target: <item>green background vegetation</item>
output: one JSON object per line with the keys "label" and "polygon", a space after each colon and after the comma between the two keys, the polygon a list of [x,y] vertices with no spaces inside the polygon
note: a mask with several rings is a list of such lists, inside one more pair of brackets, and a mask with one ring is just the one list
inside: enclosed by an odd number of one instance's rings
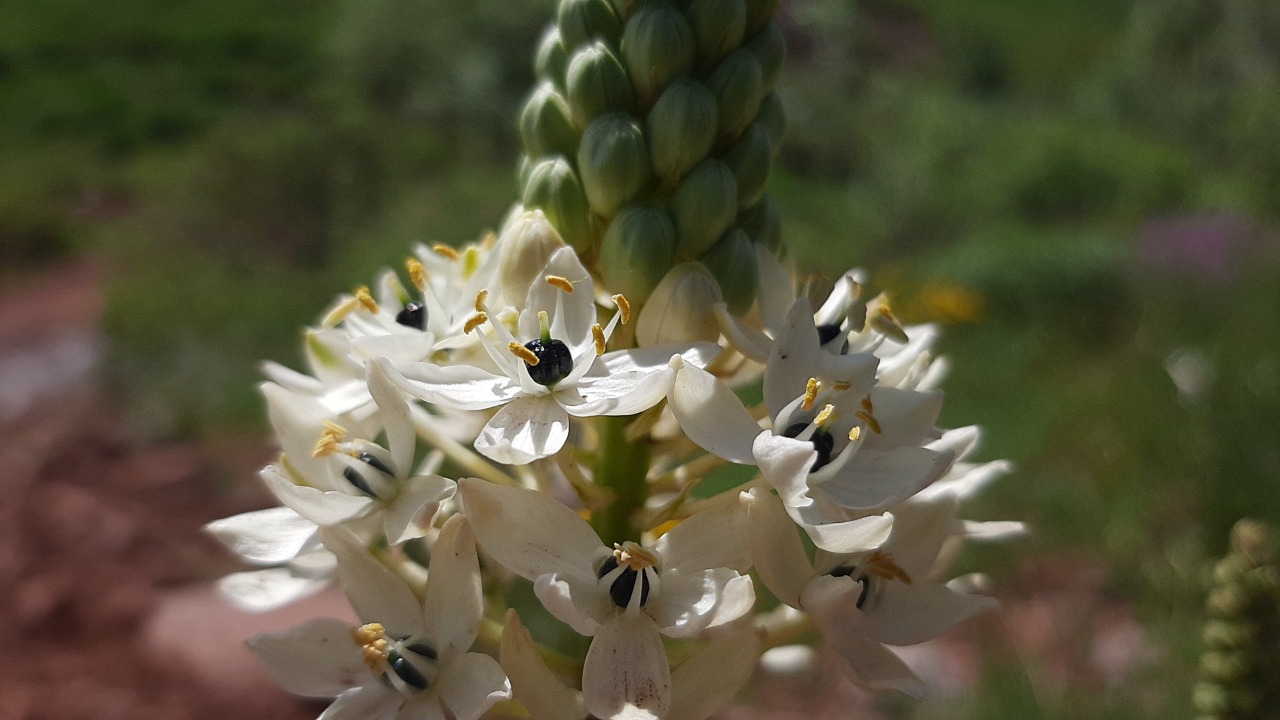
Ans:
{"label": "green background vegetation", "polygon": [[[966,555],[965,566],[989,571],[997,587],[1030,584],[1028,567],[1081,563],[1104,573],[1096,601],[1132,614],[1143,626],[1154,657],[1124,677],[1028,688],[1051,658],[994,656],[974,693],[889,709],[898,717],[1188,718],[1206,560],[1224,549],[1228,526],[1245,514],[1280,521],[1280,132],[1280,6],[1268,0],[866,0],[797,0],[782,3],[791,53],[782,86],[791,127],[772,184],[795,260],[803,269],[833,274],[858,264],[894,295],[901,316],[947,324],[943,348],[953,364],[943,425],[980,424],[987,430],[986,458],[1011,457],[1020,468],[973,505],[977,518],[1022,518],[1035,529],[1030,540]],[[262,412],[254,388],[258,358],[296,362],[298,333],[338,291],[369,280],[377,267],[398,264],[413,241],[465,243],[498,223],[515,195],[516,111],[531,82],[530,54],[551,2],[420,0],[6,0],[0,36],[0,284],[82,252],[108,268],[111,387],[138,435],[152,438],[256,431]]]}

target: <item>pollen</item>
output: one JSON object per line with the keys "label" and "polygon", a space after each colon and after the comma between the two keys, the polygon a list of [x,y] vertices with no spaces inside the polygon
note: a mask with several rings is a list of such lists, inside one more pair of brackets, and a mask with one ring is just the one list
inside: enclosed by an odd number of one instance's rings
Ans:
{"label": "pollen", "polygon": [[889,580],[896,579],[908,585],[912,584],[912,580],[907,572],[897,564],[890,553],[874,552],[863,568],[865,575],[870,575]]}
{"label": "pollen", "polygon": [[820,385],[819,381],[815,378],[810,377],[807,382],[802,405],[802,410],[808,410],[812,408],[816,400]]}
{"label": "pollen", "polygon": [[422,263],[414,258],[408,258],[405,262],[410,279],[414,286],[420,291],[424,291],[426,287],[426,270]]}
{"label": "pollen", "polygon": [[858,425],[851,428],[851,429],[848,435],[849,441],[856,442],[860,438],[861,434],[861,429]]}
{"label": "pollen", "polygon": [[574,290],[574,284],[566,278],[561,276],[552,275],[548,275],[544,277],[547,284],[557,288],[568,294],[572,294]]}
{"label": "pollen", "polygon": [[467,320],[463,327],[464,334],[469,334],[481,325],[488,321],[488,317],[486,313],[482,312],[478,312]]}
{"label": "pollen", "polygon": [[486,305],[489,292],[487,289],[482,289],[477,294],[474,303],[474,307],[477,313],[486,313]]}
{"label": "pollen", "polygon": [[658,564],[658,557],[650,551],[631,541],[614,544],[613,556],[619,565],[638,572],[647,568],[654,567]]}
{"label": "pollen", "polygon": [[603,329],[599,323],[592,324],[592,332],[597,356],[600,356],[604,354],[606,347],[606,339]]}
{"label": "pollen", "polygon": [[385,628],[379,623],[369,623],[352,629],[352,637],[359,645],[364,646],[369,645],[381,639],[385,639]]}
{"label": "pollen", "polygon": [[511,340],[507,347],[510,352],[531,367],[537,366],[540,361],[538,357],[533,351],[517,342]]}
{"label": "pollen", "polygon": [[631,316],[631,305],[625,296],[621,294],[616,294],[611,298],[621,313],[621,323],[624,325],[628,324]]}
{"label": "pollen", "polygon": [[831,404],[824,405],[824,407],[813,420],[813,424],[818,427],[822,427],[835,419],[836,415],[834,406]]}
{"label": "pollen", "polygon": [[370,623],[357,628],[353,628],[351,632],[353,640],[360,647],[363,661],[372,670],[377,673],[384,672],[387,666],[389,647],[389,642],[386,637],[384,627],[378,623]]}
{"label": "pollen", "polygon": [[450,246],[442,244],[436,244],[431,247],[432,251],[450,260],[456,260],[459,258],[459,254],[457,250]]}
{"label": "pollen", "polygon": [[327,420],[324,423],[324,428],[313,449],[313,457],[322,457],[341,452],[339,444],[348,432],[343,427]]}

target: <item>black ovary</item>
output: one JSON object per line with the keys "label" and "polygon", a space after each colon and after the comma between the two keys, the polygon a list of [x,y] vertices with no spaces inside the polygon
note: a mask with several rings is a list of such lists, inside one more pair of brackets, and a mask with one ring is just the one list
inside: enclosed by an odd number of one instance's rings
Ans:
{"label": "black ovary", "polygon": [[[834,447],[834,440],[833,435],[819,427],[811,437],[811,442],[818,455],[808,472],[815,472],[831,462],[831,458]],[[795,438],[809,425],[806,423],[795,423],[786,428],[783,433],[784,437]]]}
{"label": "black ovary", "polygon": [[531,379],[539,384],[550,387],[567,377],[573,369],[573,360],[569,349],[564,342],[553,339],[545,343],[541,340],[534,340],[526,343],[524,347],[533,353],[539,362],[535,365],[526,364]]}
{"label": "black ovary", "polygon": [[368,483],[356,469],[351,467],[347,467],[343,469],[343,477],[362,493],[372,498],[378,498]]}
{"label": "black ovary", "polygon": [[395,320],[398,324],[416,329],[422,329],[425,317],[425,310],[424,306],[418,303],[410,302],[396,315]]}
{"label": "black ovary", "polygon": [[865,577],[857,577],[858,569],[856,566],[840,566],[828,573],[829,576],[838,577],[852,577],[860,586],[860,591],[859,596],[855,604],[859,609],[862,608],[870,589],[870,580]]}
{"label": "black ovary", "polygon": [[[649,592],[649,581],[643,572],[627,568],[611,583],[609,590],[612,600],[618,607],[625,608],[629,605],[634,589],[637,576],[641,579],[640,607],[645,605]],[[605,562],[599,571],[597,576],[601,578],[620,566],[617,559],[611,556]]]}
{"label": "black ovary", "polygon": [[388,653],[388,660],[391,668],[402,681],[411,686],[421,690],[428,688],[428,679],[406,659],[394,650]]}

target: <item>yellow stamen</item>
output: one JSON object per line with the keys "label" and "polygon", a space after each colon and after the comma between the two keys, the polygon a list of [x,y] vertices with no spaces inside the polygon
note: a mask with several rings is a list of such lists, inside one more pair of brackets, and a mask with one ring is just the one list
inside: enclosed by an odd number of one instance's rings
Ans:
{"label": "yellow stamen", "polygon": [[547,275],[545,278],[546,283],[563,291],[568,294],[574,293],[574,285],[566,277],[551,275]]}
{"label": "yellow stamen", "polygon": [[381,639],[385,638],[385,628],[379,623],[369,623],[352,629],[352,637],[359,645],[364,646],[369,645]]}
{"label": "yellow stamen", "polygon": [[486,312],[486,306],[487,298],[489,293],[488,290],[480,290],[477,294],[474,303],[474,307],[477,313],[482,313]]}
{"label": "yellow stamen", "polygon": [[901,344],[906,344],[909,339],[899,320],[894,316],[887,301],[882,301],[876,308],[875,312],[870,319],[871,326],[877,331]]}
{"label": "yellow stamen", "polygon": [[592,325],[592,332],[595,343],[595,347],[597,356],[603,355],[606,347],[606,339],[602,327],[597,323]]}
{"label": "yellow stamen", "polygon": [[540,361],[534,352],[517,342],[512,341],[508,343],[508,350],[514,355],[525,362],[531,367],[538,365]]}
{"label": "yellow stamen", "polygon": [[658,559],[652,552],[631,541],[614,544],[613,556],[619,565],[638,572],[646,568],[653,567],[658,564]]}
{"label": "yellow stamen", "polygon": [[803,401],[801,406],[803,410],[808,410],[812,408],[815,402],[820,386],[819,381],[815,378],[810,378],[807,382]]}
{"label": "yellow stamen", "polygon": [[432,251],[450,260],[457,260],[459,256],[457,250],[450,246],[442,244],[436,244],[431,247]]}
{"label": "yellow stamen", "polygon": [[874,552],[863,568],[864,575],[871,575],[889,580],[896,579],[906,584],[912,584],[912,580],[906,571],[894,561],[891,554],[879,552]]}
{"label": "yellow stamen", "polygon": [[486,249],[492,248],[497,240],[497,236],[494,232],[490,231],[482,238],[480,245]]}
{"label": "yellow stamen", "polygon": [[818,427],[822,427],[830,421],[834,420],[835,414],[835,410],[833,405],[827,403],[824,407],[813,420],[813,424]]}
{"label": "yellow stamen", "polygon": [[858,425],[851,428],[848,436],[850,441],[856,442],[860,437],[861,433],[861,429]]}
{"label": "yellow stamen", "polygon": [[481,325],[488,321],[488,317],[486,313],[482,312],[478,312],[466,321],[463,327],[464,334],[468,334],[473,331]]}
{"label": "yellow stamen", "polygon": [[424,291],[426,287],[426,270],[422,263],[416,259],[412,258],[408,258],[405,263],[412,283],[419,291]]}
{"label": "yellow stamen", "polygon": [[628,324],[631,314],[631,305],[624,295],[620,294],[616,294],[611,298],[619,309],[621,314],[621,323],[624,325]]}
{"label": "yellow stamen", "polygon": [[355,298],[364,308],[373,313],[379,312],[379,306],[370,293],[369,289],[365,286],[359,286],[354,293]]}
{"label": "yellow stamen", "polygon": [[348,432],[343,427],[327,420],[324,423],[324,428],[313,449],[313,457],[324,457],[341,451],[339,444]]}
{"label": "yellow stamen", "polygon": [[353,628],[351,632],[353,640],[361,649],[362,659],[367,666],[376,673],[384,672],[386,668],[389,648],[389,642],[386,637],[384,627],[378,623],[370,623],[357,628]]}
{"label": "yellow stamen", "polygon": [[340,304],[327,314],[321,321],[321,325],[326,328],[330,328],[335,326],[342,321],[359,306],[358,300],[354,297],[348,299]]}
{"label": "yellow stamen", "polygon": [[882,428],[879,422],[874,416],[874,408],[869,395],[864,397],[861,403],[863,409],[856,412],[855,416],[861,420],[877,435],[882,434]]}

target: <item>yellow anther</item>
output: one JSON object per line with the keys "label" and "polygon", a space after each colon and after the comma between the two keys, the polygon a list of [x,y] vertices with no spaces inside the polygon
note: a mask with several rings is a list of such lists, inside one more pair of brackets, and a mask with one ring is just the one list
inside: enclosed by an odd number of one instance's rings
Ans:
{"label": "yellow anther", "polygon": [[497,240],[497,236],[494,232],[490,231],[481,239],[480,245],[487,250],[493,247]]}
{"label": "yellow anther", "polygon": [[869,413],[874,413],[874,406],[872,401],[869,395],[867,395],[859,402],[864,410]]}
{"label": "yellow anther", "polygon": [[536,354],[528,348],[515,341],[510,341],[507,347],[510,352],[531,367],[538,365],[540,361]]}
{"label": "yellow anther", "polygon": [[833,405],[827,403],[824,407],[813,420],[813,424],[818,427],[821,427],[835,419],[835,409]]}
{"label": "yellow anther", "polygon": [[352,636],[356,643],[362,646],[366,646],[374,643],[378,640],[385,638],[385,628],[379,623],[369,623],[352,629]]}
{"label": "yellow anther", "polygon": [[861,429],[858,425],[851,428],[848,436],[850,441],[856,442],[860,438],[861,434]]}
{"label": "yellow anther", "polygon": [[566,278],[561,276],[552,275],[548,275],[544,277],[546,283],[569,294],[573,293],[574,289],[573,283]]}
{"label": "yellow anther", "polygon": [[486,304],[489,291],[481,289],[477,294],[474,303],[474,307],[477,313],[486,313]]}
{"label": "yellow anther", "polygon": [[808,410],[812,408],[816,400],[820,385],[819,381],[815,378],[810,378],[807,382],[803,401],[801,406],[803,410]]}
{"label": "yellow anther", "polygon": [[467,320],[463,326],[464,334],[468,334],[489,320],[486,313],[482,312],[478,312]]}
{"label": "yellow anther", "polygon": [[603,355],[606,348],[606,340],[603,329],[600,325],[597,323],[592,325],[592,332],[597,356]]}
{"label": "yellow anther", "polygon": [[351,634],[354,641],[360,648],[363,661],[373,672],[381,672],[385,670],[390,646],[385,633],[385,629],[380,623],[370,623],[351,630]]}
{"label": "yellow anther", "polygon": [[379,306],[370,293],[369,289],[365,286],[359,286],[353,295],[358,303],[370,312],[375,313],[379,312]]}
{"label": "yellow anther", "polygon": [[621,316],[621,323],[624,325],[628,324],[631,314],[631,305],[624,295],[620,294],[615,294],[611,298],[619,309]]}
{"label": "yellow anther", "polygon": [[833,389],[840,392],[846,391],[851,388],[851,383],[844,381],[837,381],[832,384]]}
{"label": "yellow anther", "polygon": [[426,270],[422,263],[414,258],[408,258],[405,262],[410,279],[413,285],[420,291],[424,291],[426,287]]}
{"label": "yellow anther", "polygon": [[863,568],[863,575],[871,575],[889,580],[896,579],[906,584],[913,584],[909,574],[894,561],[891,554],[879,552],[874,552]]}
{"label": "yellow anther", "polygon": [[328,313],[321,321],[321,325],[326,328],[332,328],[342,321],[360,305],[359,301],[353,297],[344,301]]}
{"label": "yellow anther", "polygon": [[876,308],[875,312],[870,319],[871,326],[877,331],[901,344],[905,344],[910,340],[898,320],[893,314],[887,301],[882,301]]}
{"label": "yellow anther", "polygon": [[324,457],[341,451],[339,444],[345,436],[347,431],[341,426],[327,420],[324,423],[324,428],[313,449],[313,457]]}
{"label": "yellow anther", "polygon": [[340,437],[344,436],[349,432],[346,428],[331,420],[323,420],[323,427],[327,430],[332,432]]}
{"label": "yellow anther", "polygon": [[618,564],[634,571],[640,571],[646,568],[653,567],[658,564],[657,556],[650,551],[631,541],[628,541],[620,544],[614,543],[613,555]]}
{"label": "yellow anther", "polygon": [[480,254],[475,246],[468,246],[463,254],[463,265],[462,272],[464,279],[470,279],[479,267],[481,262]]}
{"label": "yellow anther", "polygon": [[450,260],[457,260],[459,256],[458,250],[450,246],[442,244],[436,244],[431,247],[432,251]]}
{"label": "yellow anther", "polygon": [[864,397],[861,403],[863,409],[856,412],[855,416],[865,423],[875,434],[882,434],[882,427],[874,415],[874,407],[869,395]]}

